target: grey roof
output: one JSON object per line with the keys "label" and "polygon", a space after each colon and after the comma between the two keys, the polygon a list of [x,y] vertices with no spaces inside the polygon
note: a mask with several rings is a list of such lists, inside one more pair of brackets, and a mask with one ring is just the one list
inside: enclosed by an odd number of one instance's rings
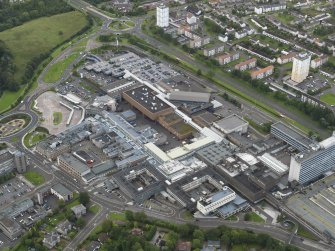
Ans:
{"label": "grey roof", "polygon": [[216,193],[211,196],[212,198],[212,202],[218,201],[218,200],[222,199],[222,198],[234,193],[234,191],[232,189],[228,188],[225,190],[223,190]]}
{"label": "grey roof", "polygon": [[224,144],[220,143],[222,144],[213,144],[202,149],[198,151],[197,150],[197,155],[206,162],[212,165],[216,165],[220,163],[223,159],[232,155],[232,152],[230,148]]}
{"label": "grey roof", "polygon": [[109,161],[105,162],[93,167],[91,170],[95,175],[99,175],[110,171],[115,167],[115,162],[113,161]]}
{"label": "grey roof", "polygon": [[89,170],[87,164],[82,162],[70,154],[64,154],[60,156],[59,157],[59,158],[66,162],[74,168],[77,172],[82,173],[83,173]]}
{"label": "grey roof", "polygon": [[54,190],[59,194],[60,194],[64,197],[68,195],[72,195],[73,194],[70,190],[60,183],[57,184],[52,187],[53,191]]}
{"label": "grey roof", "polygon": [[170,100],[178,101],[195,102],[199,102],[208,103],[210,100],[211,93],[196,92],[178,91],[171,91],[169,97]]}
{"label": "grey roof", "polygon": [[235,114],[234,114],[227,117],[215,122],[216,125],[220,127],[225,131],[230,131],[235,129],[235,128],[249,123],[237,115]]}
{"label": "grey roof", "polygon": [[248,202],[244,199],[238,195],[236,193],[236,198],[232,201],[228,203],[217,209],[217,210],[221,215],[226,216],[224,215],[229,215],[233,213],[240,208],[244,207],[248,205]]}
{"label": "grey roof", "polygon": [[80,204],[78,205],[74,206],[70,209],[76,214],[77,213],[83,212],[82,211],[86,210],[86,207],[84,205]]}
{"label": "grey roof", "polygon": [[284,133],[290,137],[297,141],[301,144],[306,145],[304,146],[308,147],[313,143],[312,140],[311,140],[296,130],[290,127],[279,121],[279,122],[272,124],[271,127],[280,131]]}

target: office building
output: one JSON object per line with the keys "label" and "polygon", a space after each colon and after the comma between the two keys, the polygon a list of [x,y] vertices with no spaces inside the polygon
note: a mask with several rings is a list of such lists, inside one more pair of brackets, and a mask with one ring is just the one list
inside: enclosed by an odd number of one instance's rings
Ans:
{"label": "office building", "polygon": [[293,181],[297,181],[301,184],[306,184],[317,179],[327,172],[335,168],[335,144],[327,148],[323,148],[315,151],[311,150],[291,157],[290,169],[289,174],[288,181],[292,182]]}
{"label": "office building", "polygon": [[8,238],[12,240],[18,237],[22,234],[22,229],[20,225],[15,221],[12,219],[8,217],[5,217],[0,220],[0,229],[2,230],[3,234],[7,236]]}
{"label": "office building", "polygon": [[156,16],[157,26],[162,28],[170,26],[169,25],[169,7],[166,7],[165,5],[161,5],[157,7],[156,12]]}
{"label": "office building", "polygon": [[23,173],[27,171],[27,158],[25,154],[25,153],[18,151],[17,150],[14,154],[14,161],[16,169],[18,173]]}
{"label": "office building", "polygon": [[292,128],[287,126],[281,122],[278,122],[271,125],[271,134],[275,136],[277,138],[285,142],[300,151],[304,151],[310,148],[310,147],[313,143],[312,140],[311,140],[296,130]]}
{"label": "office building", "polygon": [[207,215],[214,211],[220,207],[232,201],[236,198],[236,193],[230,188],[225,186],[222,191],[220,191],[212,195],[202,197],[197,203],[197,208],[202,214]]}
{"label": "office building", "polygon": [[294,57],[293,61],[293,65],[291,79],[292,80],[297,83],[300,83],[304,81],[307,77],[309,73],[309,72],[311,57],[309,54],[305,53],[301,53]]}

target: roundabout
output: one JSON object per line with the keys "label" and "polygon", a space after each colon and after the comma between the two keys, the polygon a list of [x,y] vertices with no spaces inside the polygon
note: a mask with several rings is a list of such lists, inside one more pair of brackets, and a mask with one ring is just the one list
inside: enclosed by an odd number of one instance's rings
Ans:
{"label": "roundabout", "polygon": [[15,113],[17,114],[12,114],[5,117],[0,120],[0,138],[9,136],[14,134],[20,131],[26,127],[31,121],[31,117],[29,114],[23,113]]}

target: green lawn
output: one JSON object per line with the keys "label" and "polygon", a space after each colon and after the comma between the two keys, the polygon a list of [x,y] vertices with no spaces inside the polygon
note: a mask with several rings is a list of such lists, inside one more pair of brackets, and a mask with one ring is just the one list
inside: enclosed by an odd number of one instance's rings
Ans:
{"label": "green lawn", "polygon": [[245,214],[245,221],[249,221],[262,223],[265,222],[264,219],[254,212],[249,212]]}
{"label": "green lawn", "polygon": [[45,180],[43,176],[36,172],[32,171],[29,171],[23,174],[25,178],[33,184],[33,185],[37,186],[43,184]]}
{"label": "green lawn", "polygon": [[114,30],[124,30],[130,28],[126,22],[118,21],[114,21],[110,24],[110,28]]}
{"label": "green lawn", "polygon": [[20,91],[14,92],[6,91],[1,95],[0,100],[0,114],[9,108],[10,108],[11,104],[13,104],[20,96],[24,91],[24,87],[22,87],[18,90]]}
{"label": "green lawn", "polygon": [[60,112],[53,112],[53,124],[55,125],[59,125],[62,121],[62,113]]}
{"label": "green lawn", "polygon": [[39,142],[46,138],[47,134],[43,132],[35,132],[37,131],[29,133],[24,137],[24,145],[29,148],[33,147],[35,145]]}
{"label": "green lawn", "polygon": [[290,15],[287,11],[284,11],[284,12],[276,14],[275,16],[280,20],[278,21],[284,22],[282,23],[287,24],[289,23],[295,19],[294,16]]}
{"label": "green lawn", "polygon": [[129,27],[134,27],[135,25],[135,23],[129,20],[130,21],[126,21],[125,24]]}
{"label": "green lawn", "polygon": [[89,209],[89,212],[94,213],[92,214],[97,214],[99,211],[100,207],[97,205],[96,204],[92,205]]}
{"label": "green lawn", "polygon": [[312,240],[318,241],[319,239],[314,235],[310,232],[304,228],[300,226],[299,227],[297,232],[297,236],[298,235],[305,238]]}
{"label": "green lawn", "polygon": [[79,12],[71,12],[57,15],[49,17],[45,17],[34,20],[8,30],[0,32],[0,40],[4,41],[14,56],[14,61],[17,68],[17,78],[20,79],[24,72],[26,64],[33,58],[41,54],[49,51],[69,38],[82,29],[87,23],[85,16]]}
{"label": "green lawn", "polygon": [[320,95],[320,100],[330,105],[335,105],[335,95],[332,93],[327,93],[325,94],[321,96]]}
{"label": "green lawn", "polygon": [[68,56],[67,58],[52,65],[44,77],[44,79],[43,80],[48,83],[51,83],[56,81],[60,79],[62,75],[65,70],[79,55],[79,53],[77,52]]}
{"label": "green lawn", "polygon": [[110,214],[109,213],[108,219],[115,221],[126,221],[125,215],[121,213],[117,213],[113,212]]}
{"label": "green lawn", "polygon": [[[47,52],[71,37],[82,29],[87,23],[86,16],[79,12],[71,12],[57,15],[49,17],[45,17],[30,21],[19,26],[0,32],[0,40],[4,41],[13,55],[16,68],[16,72],[15,76],[17,80],[20,80],[24,74],[27,63],[35,57]],[[17,92],[4,92],[0,99],[0,112],[7,110],[10,106],[23,93],[24,89],[23,87]]]}

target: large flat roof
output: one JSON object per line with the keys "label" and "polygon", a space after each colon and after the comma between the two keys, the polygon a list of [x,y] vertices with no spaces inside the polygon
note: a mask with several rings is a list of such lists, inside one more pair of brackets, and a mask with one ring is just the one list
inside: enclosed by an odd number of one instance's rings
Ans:
{"label": "large flat roof", "polygon": [[225,131],[229,131],[233,130],[238,127],[248,124],[249,123],[237,115],[235,114],[234,114],[227,117],[215,122],[215,124],[219,127],[220,127]]}
{"label": "large flat roof", "polygon": [[296,130],[290,127],[279,121],[279,122],[272,124],[271,127],[276,129],[284,133],[295,140],[299,142],[307,147],[313,143],[312,140],[311,140]]}
{"label": "large flat roof", "polygon": [[198,92],[179,91],[178,91],[171,91],[169,97],[170,100],[180,101],[197,102],[202,102],[206,103],[210,101],[210,97],[211,95],[210,93]]}
{"label": "large flat roof", "polygon": [[148,87],[146,86],[141,86],[136,88],[135,88],[125,92],[125,94],[132,98],[134,100],[145,108],[152,113],[156,113],[167,109],[171,107],[156,96],[156,93]]}

